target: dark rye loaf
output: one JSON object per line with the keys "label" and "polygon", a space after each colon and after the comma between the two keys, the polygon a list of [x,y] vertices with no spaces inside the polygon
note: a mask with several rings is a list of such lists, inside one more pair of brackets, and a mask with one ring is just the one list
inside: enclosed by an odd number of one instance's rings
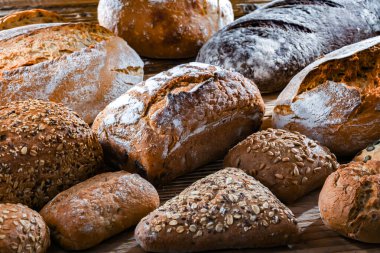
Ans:
{"label": "dark rye loaf", "polygon": [[282,90],[296,73],[321,56],[346,45],[351,44],[376,35],[380,33],[380,0],[283,0],[273,2],[237,20],[224,28],[212,37],[203,47],[198,56],[197,61],[220,66],[226,69],[233,69],[254,81],[258,86],[261,92],[272,92]]}

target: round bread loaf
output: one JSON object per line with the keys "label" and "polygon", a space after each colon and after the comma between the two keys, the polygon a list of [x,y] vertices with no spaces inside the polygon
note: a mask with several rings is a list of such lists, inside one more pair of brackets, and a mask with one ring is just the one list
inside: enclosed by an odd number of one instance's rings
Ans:
{"label": "round bread loaf", "polygon": [[34,208],[39,209],[58,193],[67,188],[87,178],[96,172],[102,161],[102,149],[97,139],[87,124],[72,111],[66,108],[61,104],[36,100],[29,100],[20,102],[13,102],[0,107],[0,202],[22,203]]}
{"label": "round bread loaf", "polygon": [[380,161],[368,161],[367,163],[359,162],[352,162],[342,166],[328,177],[319,196],[319,208],[323,222],[330,228],[347,237],[364,242],[371,243],[380,243]]}
{"label": "round bread loaf", "polygon": [[370,160],[373,160],[380,161],[380,140],[377,141],[370,145],[365,149],[360,152],[354,159],[354,161],[361,161],[366,162]]}
{"label": "round bread loaf", "polygon": [[327,148],[297,132],[291,132],[283,130],[270,128],[253,134],[230,150],[224,161],[225,167],[235,167],[240,168],[266,186],[281,200],[288,203],[294,201],[315,189],[322,186],[325,180],[338,166],[335,155],[330,152]]}
{"label": "round bread loaf", "polygon": [[16,204],[2,203],[0,206],[0,252],[9,253],[44,253],[50,245],[50,236],[49,229],[42,218],[39,213],[21,204]]}
{"label": "round bread loaf", "polygon": [[180,1],[168,0],[100,0],[98,8],[98,20],[101,25],[115,32],[114,33],[123,38],[141,55],[154,58],[185,58],[195,56],[200,48],[213,34],[226,25],[233,21],[233,11],[232,6],[229,0],[182,0]]}

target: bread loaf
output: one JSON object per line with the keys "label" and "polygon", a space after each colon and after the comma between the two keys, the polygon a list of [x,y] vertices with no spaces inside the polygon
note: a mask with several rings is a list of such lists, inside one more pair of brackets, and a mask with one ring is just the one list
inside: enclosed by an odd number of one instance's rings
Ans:
{"label": "bread loaf", "polygon": [[0,32],[0,106],[12,101],[31,99],[39,99],[59,102],[79,113],[86,122],[91,123],[97,114],[110,102],[125,92],[133,85],[143,80],[143,63],[136,53],[120,38],[113,36],[111,32],[95,24],[77,23],[75,24],[51,24],[28,26],[7,30]]}
{"label": "bread loaf", "polygon": [[293,202],[315,189],[322,186],[327,176],[333,172],[338,166],[335,156],[329,150],[318,143],[297,132],[291,132],[283,130],[270,128],[253,134],[230,150],[224,161],[224,167],[235,167],[240,168],[266,186],[282,201],[286,203]]}
{"label": "bread loaf", "polygon": [[239,74],[224,70],[218,67],[205,64],[190,63],[181,65],[155,76],[136,86],[110,104],[97,117],[93,125],[93,130],[97,134],[105,152],[108,162],[117,168],[139,173],[155,184],[160,184],[168,182],[178,176],[182,175],[221,157],[234,145],[256,130],[260,127],[264,111],[264,104],[260,94],[254,83]]}
{"label": "bread loaf", "polygon": [[354,161],[361,161],[366,162],[370,160],[380,161],[380,140],[377,141],[370,145],[364,150],[362,150],[359,154],[358,153],[354,159]]}
{"label": "bread loaf", "polygon": [[48,226],[45,223],[40,215],[36,212],[21,204],[0,203],[0,219],[1,223],[0,228],[0,252],[5,253],[45,253],[50,245],[50,235]]}
{"label": "bread loaf", "polygon": [[319,197],[319,207],[322,219],[325,224],[333,230],[347,237],[364,242],[371,243],[380,243],[380,161],[368,161],[367,163],[359,162],[353,162],[346,165],[342,165],[339,169],[328,177],[322,190]]}
{"label": "bread loaf", "polygon": [[96,137],[91,131],[88,125],[73,112],[60,104],[35,100],[29,100],[20,102],[13,102],[0,107],[0,202],[22,203],[36,209],[40,208],[61,191],[75,184],[88,178],[98,170],[102,163],[102,149]]}
{"label": "bread loaf", "polygon": [[288,83],[292,77],[309,64],[321,56],[342,47],[377,35],[380,31],[380,1],[376,0],[278,0],[268,4],[228,25],[210,39],[202,48],[198,56],[197,61],[211,64],[234,70],[253,80],[258,86],[261,92],[267,93],[282,90]]}
{"label": "bread loaf", "polygon": [[67,190],[60,193],[41,210],[41,214],[51,229],[53,239],[59,243],[59,245],[68,250],[81,250],[89,248],[98,244],[104,240],[136,224],[145,216],[159,206],[159,197],[157,192],[152,185],[138,175],[125,172],[111,172],[98,175],[74,186]]}
{"label": "bread loaf", "polygon": [[298,230],[295,218],[291,211],[284,205],[262,184],[246,174],[242,170],[234,168],[226,168],[196,182],[140,221],[135,230],[135,237],[140,246],[146,251],[153,252],[192,252],[236,248],[273,247],[286,244],[297,238]]}
{"label": "bread loaf", "polygon": [[19,11],[0,18],[0,30],[4,30],[13,28],[32,24],[51,23],[56,23],[65,22],[65,19],[59,15],[57,13],[42,9],[30,9],[32,10]]}
{"label": "bread loaf", "polygon": [[298,131],[328,147],[335,154],[341,156],[350,156],[355,154],[380,138],[380,90],[378,74],[380,70],[380,36],[378,36],[337,50],[311,64],[294,77],[287,87],[279,96],[276,102],[273,114],[273,125],[277,128],[286,128],[293,131]]}
{"label": "bread loaf", "polygon": [[179,1],[167,0],[154,1],[148,0],[100,0],[98,7],[98,20],[101,25],[111,30],[116,34],[124,39],[141,55],[154,58],[186,58],[196,56],[201,46],[216,32],[224,26],[233,21],[233,11],[232,6],[229,0],[183,0]]}

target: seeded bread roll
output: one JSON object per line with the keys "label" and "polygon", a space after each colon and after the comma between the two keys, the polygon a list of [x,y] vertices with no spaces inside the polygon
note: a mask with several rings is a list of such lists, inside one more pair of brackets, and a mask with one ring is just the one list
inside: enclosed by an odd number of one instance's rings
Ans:
{"label": "seeded bread roll", "polygon": [[319,208],[323,222],[331,229],[347,237],[364,242],[371,243],[380,243],[380,161],[368,161],[367,163],[359,162],[352,162],[342,166],[335,172],[328,177],[323,187],[319,197]]}
{"label": "seeded bread roll", "polygon": [[232,6],[229,0],[183,0],[179,1],[167,0],[100,0],[98,7],[98,17],[99,23],[127,41],[140,55],[153,58],[182,58],[195,57],[201,47],[213,34],[226,25],[232,22],[234,18]]}
{"label": "seeded bread roll", "polygon": [[102,149],[96,137],[92,132],[88,125],[73,112],[60,104],[35,100],[9,103],[5,106],[0,106],[0,202],[22,203],[34,208],[39,209],[58,193],[77,183],[86,179],[97,171],[102,162]]}
{"label": "seeded bread roll", "polygon": [[40,214],[23,205],[19,204],[0,203],[0,252],[9,253],[45,253],[50,245],[50,236],[49,229],[40,215]]}
{"label": "seeded bread roll", "polygon": [[98,175],[67,190],[59,194],[41,210],[41,214],[51,229],[53,238],[64,248],[70,250],[80,250],[87,249],[96,245],[108,238],[136,224],[145,216],[159,206],[159,197],[157,192],[151,184],[136,174],[131,174],[127,172],[111,172]]}
{"label": "seeded bread roll", "polygon": [[190,63],[181,65],[155,76],[136,86],[106,107],[97,117],[93,125],[93,130],[97,134],[105,152],[107,161],[120,169],[139,173],[155,184],[164,184],[177,177],[224,156],[231,147],[259,128],[261,124],[264,111],[264,104],[261,96],[255,84],[239,74],[224,70],[218,67],[205,64]]}
{"label": "seeded bread roll", "polygon": [[270,128],[253,134],[230,150],[224,161],[224,167],[235,167],[240,168],[266,186],[282,201],[286,203],[291,203],[315,189],[322,186],[327,176],[333,172],[338,166],[335,155],[318,143],[297,132],[291,132],[283,130]]}
{"label": "seeded bread roll", "polygon": [[109,103],[124,93],[132,86],[142,80],[143,74],[143,62],[135,52],[120,38],[115,36],[108,30],[95,24],[78,23],[74,24],[44,24],[28,26],[0,31],[0,105],[19,100],[34,99],[48,100],[61,103],[79,113],[82,118],[88,123],[92,123],[96,115]]}
{"label": "seeded bread roll", "polygon": [[286,244],[290,241],[295,239],[298,233],[298,229],[295,218],[291,211],[284,205],[264,186],[259,182],[239,169],[233,168],[227,168],[199,180],[140,221],[135,230],[135,237],[140,246],[146,251],[159,252],[192,252],[236,248],[272,247]]}
{"label": "seeded bread roll", "polygon": [[354,161],[361,161],[366,162],[370,160],[380,161],[380,140],[377,141],[370,145],[364,150],[359,153],[354,159]]}
{"label": "seeded bread roll", "polygon": [[51,23],[60,23],[65,22],[65,19],[56,13],[42,9],[30,9],[32,10],[19,11],[0,18],[0,30],[4,30],[13,28],[32,24]]}

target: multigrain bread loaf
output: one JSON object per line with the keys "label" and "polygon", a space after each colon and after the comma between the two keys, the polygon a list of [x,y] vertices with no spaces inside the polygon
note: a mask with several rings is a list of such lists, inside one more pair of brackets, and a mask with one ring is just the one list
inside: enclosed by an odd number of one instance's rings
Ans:
{"label": "multigrain bread loaf", "polygon": [[330,228],[343,235],[356,240],[369,243],[380,243],[380,161],[368,161],[367,163],[359,162],[352,162],[342,166],[335,172],[328,177],[322,190],[319,197],[319,208],[323,222]]}
{"label": "multigrain bread loaf", "polygon": [[35,100],[29,100],[20,102],[13,102],[0,107],[0,202],[22,203],[34,208],[39,209],[58,193],[77,183],[86,179],[97,172],[102,162],[102,149],[96,137],[92,132],[88,125],[73,112],[60,104]]}
{"label": "multigrain bread loaf", "polygon": [[236,248],[273,247],[286,244],[297,237],[298,231],[295,218],[291,211],[284,205],[264,186],[259,182],[239,169],[233,168],[227,168],[199,180],[140,221],[135,230],[135,237],[140,246],[145,250],[151,252],[192,252]]}
{"label": "multigrain bread loaf", "polygon": [[41,214],[51,229],[53,239],[59,243],[63,248],[71,250],[81,250],[89,248],[98,244],[104,240],[138,223],[141,219],[159,206],[159,197],[157,192],[151,184],[136,174],[131,174],[127,172],[111,172],[98,175],[74,186],[66,191],[60,193],[41,210]]}
{"label": "multigrain bread loaf", "polygon": [[253,80],[258,86],[261,92],[272,92],[282,90],[288,83],[292,77],[309,64],[321,56],[344,46],[378,35],[380,31],[380,0],[279,0],[271,3],[237,20],[224,28],[209,40],[200,51],[197,61],[203,62],[234,70]]}
{"label": "multigrain bread loaf", "polygon": [[259,128],[261,124],[264,111],[264,104],[260,94],[255,84],[241,75],[211,65],[195,63],[181,65],[155,76],[136,86],[106,107],[97,117],[93,125],[93,130],[97,134],[105,152],[108,162],[121,169],[139,173],[155,184],[162,184],[221,157],[234,145]]}
{"label": "multigrain bread loaf", "polygon": [[65,22],[65,19],[58,14],[57,13],[42,9],[30,9],[32,10],[19,11],[0,18],[0,30],[4,30],[22,26],[34,24],[51,23],[60,23]]}
{"label": "multigrain bread loaf", "polygon": [[18,204],[0,203],[0,252],[7,253],[45,253],[50,245],[50,235],[48,227],[40,215],[35,211],[30,209],[24,205]]}
{"label": "multigrain bread loaf", "polygon": [[284,128],[294,131],[298,131],[328,147],[335,154],[341,156],[350,156],[355,154],[380,138],[380,87],[379,82],[380,60],[380,36],[378,36],[337,50],[311,64],[294,77],[286,88],[279,96],[275,104],[273,115],[273,125],[277,128]]}
{"label": "multigrain bread loaf", "polygon": [[110,31],[95,24],[77,23],[75,24],[49,24],[28,26],[7,30],[0,32],[0,106],[12,101],[31,99],[42,99],[61,103],[77,112],[86,122],[91,123],[97,114],[109,103],[125,92],[133,85],[143,80],[143,63],[137,54],[120,38],[113,35]]}
{"label": "multigrain bread loaf", "polygon": [[318,143],[297,132],[291,132],[283,130],[270,128],[253,134],[230,150],[224,161],[224,166],[240,168],[270,189],[280,200],[286,203],[293,202],[315,189],[322,186],[325,180],[338,166],[335,156],[329,150]]}
{"label": "multigrain bread loaf", "polygon": [[361,161],[366,162],[370,160],[380,161],[380,140],[377,141],[370,145],[365,149],[361,151],[356,156],[354,159],[354,161]]}
{"label": "multigrain bread loaf", "polygon": [[195,57],[201,47],[213,34],[226,25],[233,21],[233,10],[229,0],[183,0],[179,1],[167,0],[100,0],[98,8],[98,20],[101,25],[111,30],[116,34],[124,39],[141,55],[154,58],[180,58]]}

